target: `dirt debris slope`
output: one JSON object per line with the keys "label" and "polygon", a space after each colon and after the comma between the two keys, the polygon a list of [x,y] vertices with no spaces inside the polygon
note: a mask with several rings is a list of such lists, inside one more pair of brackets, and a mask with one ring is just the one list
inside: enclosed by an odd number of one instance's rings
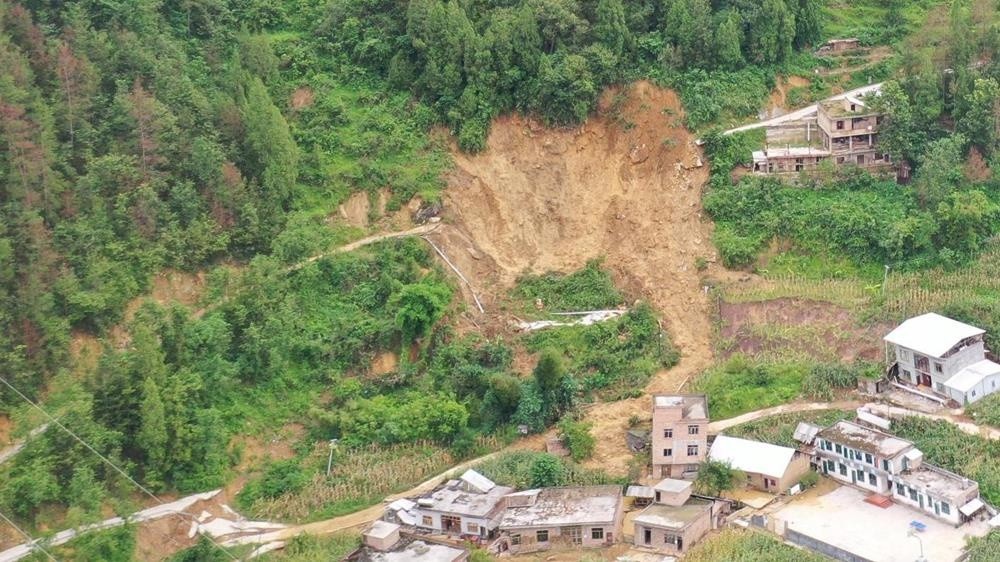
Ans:
{"label": "dirt debris slope", "polygon": [[[703,216],[700,193],[709,173],[693,137],[684,127],[680,102],[675,93],[642,81],[623,91],[609,91],[601,101],[597,117],[574,129],[550,129],[525,116],[506,116],[494,121],[485,151],[475,155],[454,151],[455,167],[445,194],[446,220],[469,236],[473,248],[448,248],[455,260],[482,270],[484,260],[468,259],[470,251],[489,256],[490,272],[479,271],[478,283],[497,291],[510,286],[524,272],[571,271],[583,266],[587,260],[601,256],[620,284],[630,294],[646,299],[663,315],[667,329],[683,357],[678,367],[659,373],[648,386],[647,392],[676,391],[690,376],[707,367],[712,360],[709,306],[696,259],[715,260],[710,224]],[[629,457],[621,436],[630,415],[649,415],[648,398],[594,405],[587,411],[599,443],[595,458],[608,468],[623,469]]]}

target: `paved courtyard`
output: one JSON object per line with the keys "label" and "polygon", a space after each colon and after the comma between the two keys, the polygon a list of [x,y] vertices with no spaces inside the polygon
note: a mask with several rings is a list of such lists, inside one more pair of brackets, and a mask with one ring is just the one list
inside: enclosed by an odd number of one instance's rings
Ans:
{"label": "paved courtyard", "polygon": [[896,504],[884,509],[864,502],[865,492],[846,486],[841,486],[826,494],[807,493],[793,500],[773,514],[786,522],[790,528],[868,559],[880,562],[913,562],[920,555],[920,545],[917,539],[907,536],[910,521],[918,520],[926,524],[927,529],[918,535],[922,541],[924,554],[928,562],[953,562],[959,557],[969,535],[979,536],[987,534],[989,527],[985,522],[974,522],[955,528],[909,508]]}

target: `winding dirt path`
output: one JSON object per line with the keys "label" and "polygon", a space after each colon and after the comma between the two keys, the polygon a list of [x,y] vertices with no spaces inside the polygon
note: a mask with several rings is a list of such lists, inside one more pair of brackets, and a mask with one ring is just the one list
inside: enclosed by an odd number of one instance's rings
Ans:
{"label": "winding dirt path", "polygon": [[827,402],[795,403],[785,404],[746,413],[732,418],[710,422],[708,428],[709,434],[717,434],[732,427],[746,423],[782,414],[834,409],[843,410],[852,410],[865,404],[864,402],[853,400],[843,400],[845,401]]}

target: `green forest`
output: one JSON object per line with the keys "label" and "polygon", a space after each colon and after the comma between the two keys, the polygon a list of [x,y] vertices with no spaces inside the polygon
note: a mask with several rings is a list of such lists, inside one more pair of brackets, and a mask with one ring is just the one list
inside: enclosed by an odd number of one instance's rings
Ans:
{"label": "green forest", "polygon": [[[471,457],[513,442],[519,425],[534,433],[557,426],[574,445],[573,460],[528,453],[499,458],[483,470],[509,483],[619,482],[621,477],[580,466],[594,447],[578,405],[640,397],[653,374],[677,364],[682,356],[655,309],[621,286],[599,256],[578,271],[524,274],[503,298],[519,315],[538,318],[537,300],[556,310],[628,307],[615,321],[512,335],[480,334],[459,325],[461,287],[424,242],[414,237],[389,240],[346,253],[328,252],[367,233],[330,218],[351,195],[387,193],[387,209],[400,212],[415,199],[425,210],[441,203],[452,143],[469,154],[484,150],[493,119],[510,112],[533,115],[551,127],[579,124],[592,115],[605,88],[644,78],[679,91],[688,127],[702,134],[712,171],[703,206],[717,226],[713,241],[725,267],[752,269],[771,240],[785,237],[818,277],[830,274],[816,255],[842,257],[861,278],[877,277],[885,263],[899,269],[961,268],[979,255],[1000,230],[1000,124],[1000,26],[988,0],[955,0],[943,22],[924,23],[934,0],[864,0],[845,7],[832,0],[84,0],[75,2],[20,0],[0,3],[0,374],[0,411],[12,420],[17,438],[47,422],[48,427],[0,467],[0,511],[38,536],[148,507],[134,481],[156,494],[172,495],[218,488],[252,471],[236,505],[251,515],[299,521],[355,511]],[[865,46],[893,46],[899,54],[847,82],[887,78],[878,106],[888,115],[884,139],[893,158],[913,169],[909,185],[855,171],[830,171],[799,186],[729,175],[761,140],[753,135],[721,136],[722,125],[753,118],[781,76],[825,70],[813,49],[834,35],[857,35]],[[801,364],[767,374],[732,364],[712,368],[706,388],[731,386],[733,377],[777,382],[781,398],[828,395],[835,385]],[[242,437],[276,431],[289,423],[302,424],[304,435],[287,459],[245,469]],[[131,559],[136,542],[132,526],[73,542],[60,559]],[[205,289],[195,306],[163,306],[145,298],[163,271],[204,275]],[[296,541],[285,553],[305,560],[354,547],[354,537],[324,542]],[[352,472],[376,466],[407,474],[363,487]],[[742,411],[767,385],[746,383],[746,396],[712,402],[723,410]],[[75,363],[72,351],[80,341],[95,341],[100,355],[90,367]],[[815,100],[841,85],[818,77],[800,96]],[[338,471],[321,479],[330,439],[338,439]],[[399,358],[395,369],[375,374],[372,364],[385,353]],[[960,311],[988,325],[1000,325],[992,309]],[[185,560],[211,559],[219,549],[203,542]],[[872,12],[886,20],[880,26],[861,16]]]}

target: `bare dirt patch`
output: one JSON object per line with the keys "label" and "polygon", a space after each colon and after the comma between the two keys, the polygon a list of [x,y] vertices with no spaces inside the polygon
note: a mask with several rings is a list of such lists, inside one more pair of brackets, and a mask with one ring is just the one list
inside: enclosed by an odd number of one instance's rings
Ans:
{"label": "bare dirt patch", "polygon": [[292,92],[289,102],[292,109],[295,110],[299,110],[312,105],[316,96],[311,88],[303,86],[298,88]]}
{"label": "bare dirt patch", "polygon": [[769,117],[775,117],[784,113],[789,109],[787,103],[787,97],[790,90],[794,88],[809,86],[810,82],[808,78],[797,76],[788,76],[778,81],[776,86],[769,96],[768,101],[767,109]]}
{"label": "bare dirt patch", "polygon": [[[665,326],[683,355],[679,365],[652,378],[646,392],[676,391],[691,375],[706,368],[712,361],[711,336],[707,299],[695,261],[700,256],[714,263],[715,251],[710,239],[712,225],[702,216],[701,189],[709,173],[691,135],[682,125],[682,110],[676,94],[641,81],[626,90],[623,104],[613,89],[602,98],[597,116],[578,128],[549,129],[526,117],[509,115],[494,122],[485,151],[474,155],[453,151],[455,165],[445,195],[446,220],[459,228],[444,230],[455,239],[443,241],[449,256],[480,289],[487,311],[523,272],[572,271],[583,266],[587,260],[601,255],[624,291],[649,301],[664,317]],[[649,410],[648,397],[591,406],[586,417],[594,422],[598,445],[594,463],[613,470],[624,470],[630,457],[622,434],[631,415]]]}
{"label": "bare dirt patch", "polygon": [[378,354],[373,360],[369,371],[374,375],[382,375],[394,372],[398,369],[399,361],[398,355],[395,352],[388,351]]}
{"label": "bare dirt patch", "polygon": [[352,226],[363,228],[368,227],[369,216],[371,209],[369,197],[366,192],[356,192],[340,205],[338,209],[341,216],[346,222]]}
{"label": "bare dirt patch", "polygon": [[719,303],[720,327],[720,345],[725,356],[740,353],[751,355],[793,355],[797,353],[825,360],[850,362],[856,359],[878,360],[882,355],[881,337],[890,327],[886,325],[860,325],[853,313],[846,309],[829,303],[797,299],[783,298],[761,302]]}

